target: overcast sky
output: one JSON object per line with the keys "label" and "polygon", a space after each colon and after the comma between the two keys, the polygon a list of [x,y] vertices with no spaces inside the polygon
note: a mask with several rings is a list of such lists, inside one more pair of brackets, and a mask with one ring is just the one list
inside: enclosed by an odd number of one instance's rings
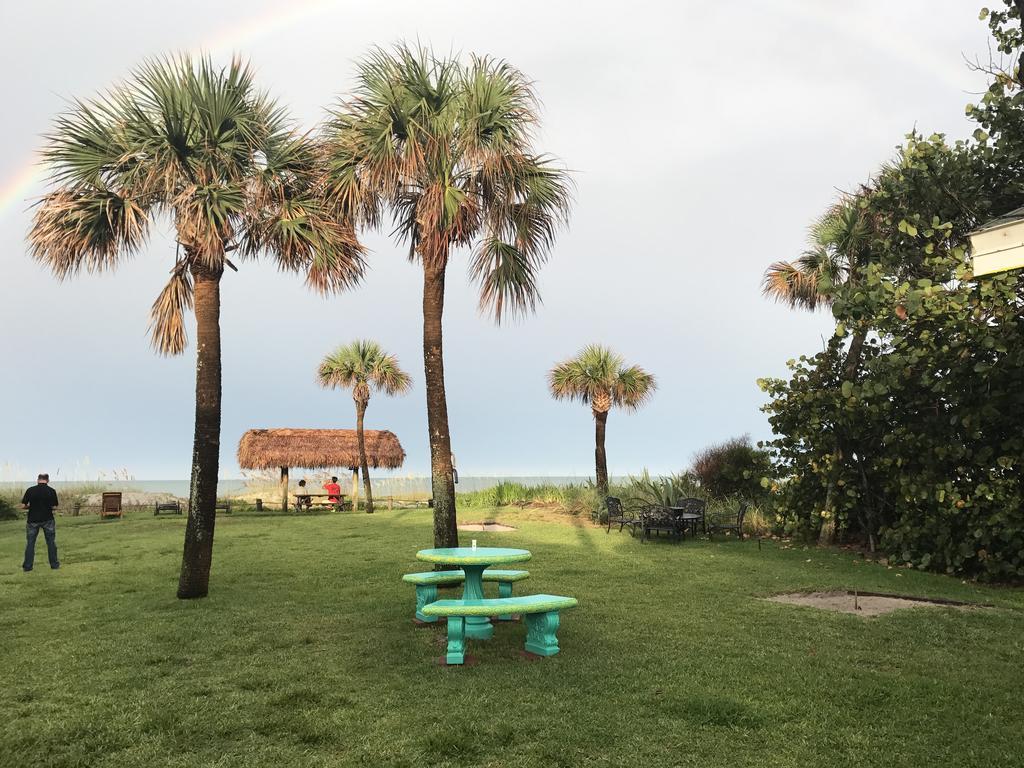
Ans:
{"label": "overcast sky", "polygon": [[[659,390],[645,410],[608,419],[608,457],[612,474],[679,471],[701,446],[736,435],[770,436],[757,377],[785,375],[787,359],[819,350],[831,326],[827,316],[793,312],[763,300],[758,283],[766,264],[801,252],[808,223],[842,190],[864,181],[913,127],[959,137],[970,133],[963,107],[985,84],[963,59],[987,54],[987,33],[975,3],[958,0],[777,0],[758,2],[427,2],[86,2],[4,2],[0,11],[0,64],[6,108],[0,134],[0,479],[23,479],[45,469],[72,480],[123,467],[139,479],[184,478],[190,471],[195,350],[173,360],[154,356],[146,338],[148,308],[166,279],[174,250],[165,234],[117,272],[59,283],[26,256],[27,208],[42,189],[30,167],[41,136],[70,97],[88,97],[118,81],[148,55],[203,49],[227,63],[233,50],[251,59],[264,86],[310,128],[351,84],[354,62],[373,45],[417,39],[436,48],[504,57],[534,79],[544,107],[540,150],[557,155],[576,172],[578,194],[571,220],[540,277],[544,303],[535,317],[498,328],[478,315],[463,253],[451,259],[445,320],[446,366],[452,442],[462,475],[587,475],[593,471],[593,427],[588,408],[552,401],[545,390],[545,371],[589,342],[605,343],[658,376]],[[223,381],[222,477],[238,477],[235,450],[241,433],[251,427],[351,427],[353,404],[347,393],[319,390],[313,377],[318,360],[339,343],[370,336],[397,355],[416,380],[411,395],[371,401],[366,426],[396,431],[409,455],[402,474],[425,474],[429,466],[421,354],[420,273],[385,236],[367,235],[372,269],[360,290],[326,300],[310,295],[297,278],[253,262],[223,278]]]}

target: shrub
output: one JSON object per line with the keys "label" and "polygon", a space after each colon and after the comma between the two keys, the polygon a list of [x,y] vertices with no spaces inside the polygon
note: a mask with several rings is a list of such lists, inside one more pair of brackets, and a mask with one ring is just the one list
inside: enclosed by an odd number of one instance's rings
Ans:
{"label": "shrub", "polygon": [[13,491],[9,492],[0,492],[0,520],[13,520],[18,519],[21,515],[20,505],[21,494]]}
{"label": "shrub", "polygon": [[695,479],[685,474],[679,474],[652,478],[645,469],[641,476],[631,478],[621,491],[622,499],[633,504],[668,506],[683,498],[707,498],[708,492],[699,486]]}
{"label": "shrub", "polygon": [[703,449],[694,456],[690,472],[699,482],[708,495],[719,498],[736,497],[751,501],[763,500],[768,493],[761,480],[772,475],[772,463],[768,452],[753,445],[748,434]]}

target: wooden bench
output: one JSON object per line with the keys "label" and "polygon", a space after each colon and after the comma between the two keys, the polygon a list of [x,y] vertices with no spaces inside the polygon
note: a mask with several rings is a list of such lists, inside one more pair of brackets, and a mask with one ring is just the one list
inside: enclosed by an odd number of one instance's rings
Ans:
{"label": "wooden bench", "polygon": [[[403,581],[416,585],[416,609],[414,621],[419,624],[438,622],[438,617],[423,614],[423,608],[438,599],[438,586],[461,584],[465,579],[465,573],[461,570],[434,571],[403,575]],[[484,582],[497,582],[499,586],[499,598],[512,598],[512,583],[529,578],[529,572],[524,570],[486,569],[481,577]],[[513,615],[499,615],[498,620],[507,621],[513,620]]]}
{"label": "wooden bench", "polygon": [[[333,509],[337,511],[343,511],[346,506],[345,498],[344,494],[310,493],[305,493],[301,494],[294,494],[296,510],[306,509],[311,511],[314,507],[320,509]],[[330,497],[336,497],[339,501],[330,501]]]}
{"label": "wooden bench", "polygon": [[[177,514],[182,514],[181,504],[177,501],[172,502],[156,503],[154,509],[154,516],[158,515],[162,512],[171,512]],[[220,512],[231,513],[231,505],[230,500],[215,501],[215,512]]]}
{"label": "wooden bench", "polygon": [[431,603],[423,608],[424,615],[448,618],[448,642],[445,660],[448,665],[459,665],[465,662],[465,620],[467,616],[486,616],[490,617],[518,613],[525,616],[527,627],[525,652],[539,656],[551,656],[560,652],[556,634],[560,621],[559,612],[577,605],[577,600],[570,597],[539,594],[529,596],[474,600],[441,600]]}

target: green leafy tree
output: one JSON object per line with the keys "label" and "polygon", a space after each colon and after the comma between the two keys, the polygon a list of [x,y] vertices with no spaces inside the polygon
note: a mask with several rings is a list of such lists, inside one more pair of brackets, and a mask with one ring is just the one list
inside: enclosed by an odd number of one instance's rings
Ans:
{"label": "green leafy tree", "polygon": [[[866,264],[857,283],[836,281],[829,293],[837,330],[824,353],[792,363],[791,380],[763,382],[773,398],[767,409],[777,436],[773,446],[790,477],[783,485],[783,506],[798,528],[812,534],[822,517],[835,521],[842,531],[879,542],[891,557],[920,566],[998,578],[1016,577],[1020,557],[1019,516],[1004,512],[1020,508],[1020,487],[1011,477],[1020,460],[1013,414],[995,422],[992,414],[1020,412],[1008,382],[1017,372],[1017,322],[1021,301],[1014,272],[974,280],[966,263],[967,234],[985,221],[1019,207],[1024,200],[1024,110],[1020,64],[1022,4],[1008,0],[1000,10],[983,10],[1000,52],[1011,58],[978,67],[992,74],[991,86],[966,111],[979,125],[971,141],[947,143],[944,137],[911,134],[896,158],[856,195],[868,227]],[[847,344],[855,347],[857,330],[867,328],[872,339],[863,348],[859,376],[851,377],[834,356]]]}
{"label": "green leafy tree", "polygon": [[[873,260],[856,290],[837,290],[831,306],[838,323],[830,346],[841,345],[853,321],[866,321],[878,342],[867,347],[859,380],[844,380],[835,357],[824,353],[792,363],[791,380],[762,382],[773,399],[767,408],[776,438],[772,444],[786,474],[781,511],[791,516],[797,529],[811,530],[822,507],[826,478],[834,478],[841,489],[833,507],[840,530],[878,543],[892,560],[930,569],[994,579],[1017,579],[1024,574],[1024,519],[1020,472],[1024,443],[1024,394],[1017,383],[1024,374],[1024,282],[1020,270],[974,279],[967,256],[968,234],[980,223],[1024,202],[1006,189],[997,153],[987,141],[948,144],[942,136],[911,136],[893,163],[880,171],[862,200],[876,223]],[[838,470],[827,463],[827,434],[839,428],[856,448]]]}
{"label": "green leafy tree", "polygon": [[597,487],[602,499],[608,495],[608,476],[605,440],[607,418],[612,406],[633,411],[644,405],[656,390],[656,378],[637,365],[626,366],[624,359],[606,347],[590,344],[575,356],[556,365],[548,374],[549,389],[555,399],[577,401],[590,406],[595,422],[595,458]]}
{"label": "green leafy tree", "polygon": [[480,308],[499,321],[508,314],[533,312],[539,298],[537,273],[552,248],[558,226],[568,219],[571,187],[566,173],[534,149],[533,138],[538,122],[538,105],[531,84],[522,73],[504,61],[473,56],[468,63],[437,56],[431,50],[400,45],[390,51],[376,49],[357,66],[355,93],[334,111],[325,131],[333,197],[341,213],[369,227],[378,227],[387,211],[394,221],[394,235],[407,246],[410,260],[418,263],[423,271],[423,348],[434,511],[434,539],[437,546],[455,546],[458,541],[450,436],[444,376],[442,322],[446,275],[453,249],[471,249],[469,273],[479,286]]}
{"label": "green leafy tree", "polygon": [[373,501],[364,436],[364,416],[373,390],[392,396],[408,392],[411,387],[411,378],[400,366],[396,356],[384,352],[376,342],[369,340],[356,340],[339,348],[324,358],[318,369],[318,379],[322,387],[351,389],[356,409],[357,438],[360,464],[366,497],[366,513],[373,513]]}
{"label": "green leafy tree", "polygon": [[1024,46],[1024,0],[1003,0],[1003,9],[990,10],[986,7],[982,7],[979,18],[987,21],[996,44],[997,52],[1017,58],[1017,67],[1014,71],[1004,67],[994,67],[996,75],[996,82],[1003,80],[1015,80],[1018,84],[1024,82],[1024,60],[1018,55]]}
{"label": "green leafy tree", "polygon": [[149,61],[109,93],[87,102],[79,101],[57,119],[42,155],[53,170],[53,187],[38,204],[29,237],[33,256],[63,279],[82,271],[106,272],[144,248],[153,221],[166,216],[174,228],[177,244],[170,279],[151,309],[151,338],[160,354],[179,354],[186,348],[185,313],[193,309],[197,327],[196,408],[189,511],[178,591],[180,599],[206,596],[212,559],[220,443],[221,391],[220,287],[225,268],[234,268],[229,253],[242,260],[268,254],[284,270],[304,274],[310,288],[325,294],[357,284],[363,270],[362,252],[352,228],[325,203],[320,152],[309,138],[295,132],[284,111],[254,86],[251,69],[236,59],[226,68],[216,68],[210,60],[182,57]]}
{"label": "green leafy tree", "polygon": [[977,149],[986,167],[986,176],[990,179],[989,192],[993,197],[994,208],[998,213],[1010,210],[1015,200],[1024,193],[1024,75],[1024,58],[1020,55],[1024,47],[1024,35],[1021,30],[1023,1],[1004,0],[1003,10],[982,10],[982,18],[987,20],[998,53],[1010,58],[991,59],[986,65],[975,65],[990,74],[991,82],[976,103],[967,104],[967,115],[979,125],[973,135],[979,145]]}

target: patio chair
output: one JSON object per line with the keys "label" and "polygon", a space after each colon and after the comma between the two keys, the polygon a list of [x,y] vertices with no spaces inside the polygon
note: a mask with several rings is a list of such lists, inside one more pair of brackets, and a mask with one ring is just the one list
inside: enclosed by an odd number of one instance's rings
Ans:
{"label": "patio chair", "polygon": [[641,538],[643,542],[649,540],[652,532],[657,534],[665,533],[672,537],[678,542],[682,540],[686,526],[685,522],[670,509],[659,505],[648,505],[640,513],[638,526],[641,530]]}
{"label": "patio chair", "polygon": [[123,513],[122,508],[122,492],[104,492],[101,499],[100,518],[113,517],[122,517]]}
{"label": "patio chair", "polygon": [[735,509],[721,509],[712,513],[708,528],[709,536],[717,532],[724,532],[735,531],[739,539],[743,540],[743,522],[748,506],[746,503],[742,503]]}
{"label": "patio chair", "polygon": [[606,533],[610,532],[610,528],[612,524],[618,524],[620,533],[624,526],[634,527],[638,522],[637,518],[632,515],[624,509],[619,498],[610,496],[606,498],[607,511],[608,512]]}

